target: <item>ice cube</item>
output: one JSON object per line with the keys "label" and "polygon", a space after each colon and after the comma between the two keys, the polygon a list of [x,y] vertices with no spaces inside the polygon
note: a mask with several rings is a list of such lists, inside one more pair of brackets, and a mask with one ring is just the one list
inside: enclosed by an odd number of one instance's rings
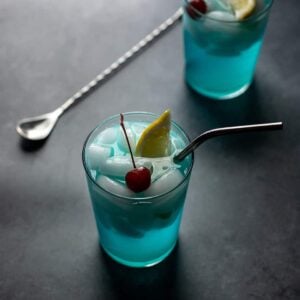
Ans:
{"label": "ice cube", "polygon": [[136,157],[134,158],[136,163],[137,167],[141,167],[142,166],[148,168],[150,171],[152,175],[153,171],[153,165],[150,158],[146,158]]}
{"label": "ice cube", "polygon": [[[252,45],[261,37],[260,34],[261,30],[256,26],[264,26],[263,23],[257,22],[231,22],[236,20],[235,16],[225,12],[215,11],[207,14],[208,18],[205,19],[204,25],[207,31],[206,35],[210,40],[209,51],[217,55],[238,55],[242,51],[248,48]],[[217,20],[225,21],[220,23]]]}
{"label": "ice cube", "polygon": [[211,11],[219,11],[232,12],[232,8],[230,4],[229,4],[227,0],[207,0],[204,2],[206,2],[208,9],[209,13]]}
{"label": "ice cube", "polygon": [[101,228],[101,226],[105,226],[107,229],[111,229],[112,227],[111,221],[110,214],[107,213],[101,206],[97,206],[97,204],[94,204],[94,209],[97,216],[96,221],[98,228]]}
{"label": "ice cube", "polygon": [[172,140],[169,145],[169,151],[170,155],[173,155],[176,150],[176,148]]}
{"label": "ice cube", "polygon": [[115,229],[123,234],[130,236],[133,238],[140,238],[144,235],[144,231],[142,231],[140,227],[134,226],[134,224],[132,224],[126,216],[112,216],[111,219],[112,225]]}
{"label": "ice cube", "polygon": [[184,146],[181,140],[176,138],[172,138],[172,152],[170,153],[174,154],[174,153],[179,151],[183,149],[184,147]]}
{"label": "ice cube", "polygon": [[232,39],[232,35],[236,36],[236,33],[239,33],[239,22],[232,22],[235,18],[235,16],[229,12],[219,11],[211,11],[197,21],[190,19],[185,20],[186,29],[191,35],[193,39],[200,47],[205,49],[205,51],[209,52],[214,53],[219,50],[223,54],[223,49],[228,47],[236,53],[237,52],[233,46]]}
{"label": "ice cube", "polygon": [[[235,21],[236,19],[235,15],[229,12],[221,11],[213,11],[206,14],[207,19],[208,18],[220,21]],[[222,27],[223,25],[224,24],[219,25]],[[216,23],[213,25],[216,26]]]}
{"label": "ice cube", "polygon": [[136,136],[140,136],[144,130],[145,128],[146,127],[141,124],[134,124],[133,126],[132,124],[132,129]]}
{"label": "ice cube", "polygon": [[[179,186],[178,185],[184,180],[184,177],[178,169],[172,169],[156,181],[152,183],[150,187],[144,192],[145,196],[152,196],[159,195],[163,193],[167,194],[154,201],[151,207],[152,216],[153,216],[157,227],[163,226],[167,226],[167,224],[173,222],[176,217],[178,213],[178,209],[182,207],[185,197],[186,191],[186,183],[184,183]],[[179,187],[175,191],[168,193],[168,192],[177,186]]]}
{"label": "ice cube", "polygon": [[170,226],[170,224],[174,222],[180,212],[179,211],[180,208],[169,205],[169,207],[168,208],[165,204],[164,206],[154,211],[153,218],[154,216],[154,221],[152,226],[158,228],[164,227],[166,226]]}
{"label": "ice cube", "polygon": [[[126,174],[131,170],[134,168],[133,165],[130,155],[126,155],[124,156],[116,156],[108,158],[101,166],[100,172],[104,175],[108,176],[125,178]],[[151,171],[152,167],[152,163],[151,163],[150,159],[142,158],[135,158],[135,162],[137,167],[141,167],[142,166],[146,167]]]}
{"label": "ice cube", "polygon": [[234,56],[239,54],[241,41],[246,38],[242,31],[242,27],[240,22],[236,22],[236,17],[232,14],[227,12],[219,11],[214,11],[207,14],[207,18],[203,20],[202,34],[198,33],[199,42],[204,42],[205,47],[207,52],[212,53],[215,55],[223,55]]}
{"label": "ice cube", "polygon": [[93,170],[91,170],[90,173],[93,179],[96,179],[97,175],[97,171]]}
{"label": "ice cube", "polygon": [[106,129],[102,131],[99,135],[97,139],[98,142],[102,144],[112,144],[116,141],[117,137],[117,135],[116,128],[106,128]]}
{"label": "ice cube", "polygon": [[[120,126],[120,130],[118,130],[118,134],[117,141],[119,148],[121,151],[128,152],[129,150],[126,138],[123,131],[121,127]],[[125,124],[126,131],[128,138],[132,151],[133,153],[135,150],[135,144],[136,146],[135,139],[135,135],[131,129]]]}
{"label": "ice cube", "polygon": [[[185,18],[185,29],[189,32],[196,43],[207,52],[217,56],[236,56],[246,49],[252,46],[256,41],[260,39],[262,30],[256,27],[265,26],[264,22],[248,21],[250,22],[239,22],[236,18],[232,9],[227,9],[225,4],[229,2],[225,0],[208,0],[208,6],[211,5],[211,9],[209,9],[208,13],[198,20],[194,20],[189,18]],[[256,8],[253,14],[258,13],[264,5],[264,0],[257,0]]]}
{"label": "ice cube", "polygon": [[177,186],[184,178],[180,171],[177,169],[172,169],[163,175],[158,179],[152,183],[148,189],[144,191],[144,195],[147,197],[148,196],[153,196],[162,194],[167,192],[171,190]]}
{"label": "ice cube", "polygon": [[176,168],[176,166],[173,162],[173,158],[170,156],[166,157],[156,158],[149,158],[149,161],[151,161],[152,167],[151,181],[153,182],[155,181],[166,173],[170,171],[172,169]]}
{"label": "ice cube", "polygon": [[95,144],[91,144],[88,148],[87,150],[86,157],[88,167],[92,170],[97,170],[101,168],[108,158],[112,155],[113,155],[113,148],[108,146],[102,146]]}
{"label": "ice cube", "polygon": [[120,177],[125,177],[128,171],[132,170],[133,168],[132,162],[130,157],[131,156],[128,155],[124,156],[115,156],[108,159],[105,162],[101,167],[100,172],[105,175],[107,176]]}
{"label": "ice cube", "polygon": [[102,175],[97,179],[97,183],[100,184],[98,185],[107,191],[117,195],[128,197],[132,197],[136,194],[134,192],[130,190],[127,186],[123,185],[120,183],[113,180],[106,176]]}

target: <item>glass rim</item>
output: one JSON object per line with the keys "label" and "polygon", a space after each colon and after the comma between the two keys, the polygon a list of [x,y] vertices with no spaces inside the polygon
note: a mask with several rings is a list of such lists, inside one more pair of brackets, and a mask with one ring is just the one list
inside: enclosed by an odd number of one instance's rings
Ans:
{"label": "glass rim", "polygon": [[[233,24],[238,23],[243,23],[250,22],[257,19],[262,15],[269,11],[272,6],[274,2],[274,0],[270,0],[270,1],[261,11],[256,14],[241,20],[221,20],[211,17],[207,16],[206,14],[201,12],[192,6],[191,7],[193,11],[194,12],[201,17],[204,17],[210,20],[212,20],[216,22]],[[184,0],[185,6],[189,4],[190,4],[190,0]]]}
{"label": "glass rim", "polygon": [[[88,170],[87,163],[85,157],[87,144],[92,134],[99,128],[115,118],[119,117],[119,113],[109,117],[104,120],[97,125],[88,135],[83,145],[82,154],[82,161],[84,168],[86,174],[93,184],[98,188],[104,192],[114,197],[122,198],[122,200],[126,200],[132,204],[138,201],[141,201],[141,203],[148,200],[152,200],[163,197],[171,193],[178,188],[184,184],[189,177],[191,173],[193,167],[194,161],[194,152],[191,153],[191,162],[187,172],[184,176],[183,180],[170,190],[166,192],[156,195],[152,196],[140,197],[134,197],[126,196],[114,193],[107,190],[100,186],[93,178]],[[124,116],[129,115],[146,115],[156,117],[160,116],[156,114],[143,111],[135,111],[129,112],[122,113]],[[183,129],[180,125],[178,125],[175,121],[171,120],[171,124],[181,131],[187,139],[190,144],[191,140],[187,133]]]}

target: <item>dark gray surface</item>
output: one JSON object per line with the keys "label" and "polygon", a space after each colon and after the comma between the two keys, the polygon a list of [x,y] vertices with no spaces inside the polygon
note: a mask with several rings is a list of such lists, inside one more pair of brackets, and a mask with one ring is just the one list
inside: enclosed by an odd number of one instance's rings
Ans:
{"label": "dark gray surface", "polygon": [[[300,44],[299,37],[300,1],[275,1],[254,83],[246,94],[235,100],[224,102],[209,101],[191,92],[185,85],[182,78],[183,61],[182,54],[181,25],[173,29],[62,118],[48,141],[37,147],[23,143],[14,131],[17,119],[50,111],[87,82],[177,9],[179,1],[142,0],[120,1],[77,1],[1,0],[0,5],[0,204],[0,299],[126,299],[184,299],[223,300],[260,299],[300,299],[300,256],[299,252],[300,148],[299,134],[300,126]],[[149,269],[129,269],[115,263],[105,256],[98,247],[97,236],[81,162],[81,148],[86,135],[100,121],[112,114],[126,111],[141,110],[159,113],[166,108],[171,108],[174,119],[180,123],[192,137],[203,131],[214,127],[258,122],[283,121],[286,125],[282,132],[260,133],[218,138],[207,142],[196,151],[195,162],[177,248],[164,263]]]}

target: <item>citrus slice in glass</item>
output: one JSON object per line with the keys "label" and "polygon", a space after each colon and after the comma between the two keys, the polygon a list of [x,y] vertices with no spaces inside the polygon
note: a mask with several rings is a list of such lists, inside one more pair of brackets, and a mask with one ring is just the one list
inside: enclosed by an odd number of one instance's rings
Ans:
{"label": "citrus slice in glass", "polygon": [[142,133],[137,143],[135,151],[135,156],[144,157],[164,157],[169,155],[170,143],[170,135],[171,117],[170,110],[167,110],[163,113],[155,120],[146,127]]}
{"label": "citrus slice in glass", "polygon": [[238,20],[242,20],[246,18],[251,15],[255,8],[256,4],[256,0],[229,0],[229,3],[234,11],[235,15]]}

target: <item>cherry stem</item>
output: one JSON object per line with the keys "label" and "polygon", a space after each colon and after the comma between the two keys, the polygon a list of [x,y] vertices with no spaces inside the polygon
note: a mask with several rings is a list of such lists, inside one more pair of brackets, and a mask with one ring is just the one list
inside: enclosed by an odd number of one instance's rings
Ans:
{"label": "cherry stem", "polygon": [[124,117],[122,113],[120,113],[120,124],[122,128],[127,142],[131,157],[133,165],[133,166],[136,170],[136,165],[134,159],[132,151],[128,137],[124,124]]}

